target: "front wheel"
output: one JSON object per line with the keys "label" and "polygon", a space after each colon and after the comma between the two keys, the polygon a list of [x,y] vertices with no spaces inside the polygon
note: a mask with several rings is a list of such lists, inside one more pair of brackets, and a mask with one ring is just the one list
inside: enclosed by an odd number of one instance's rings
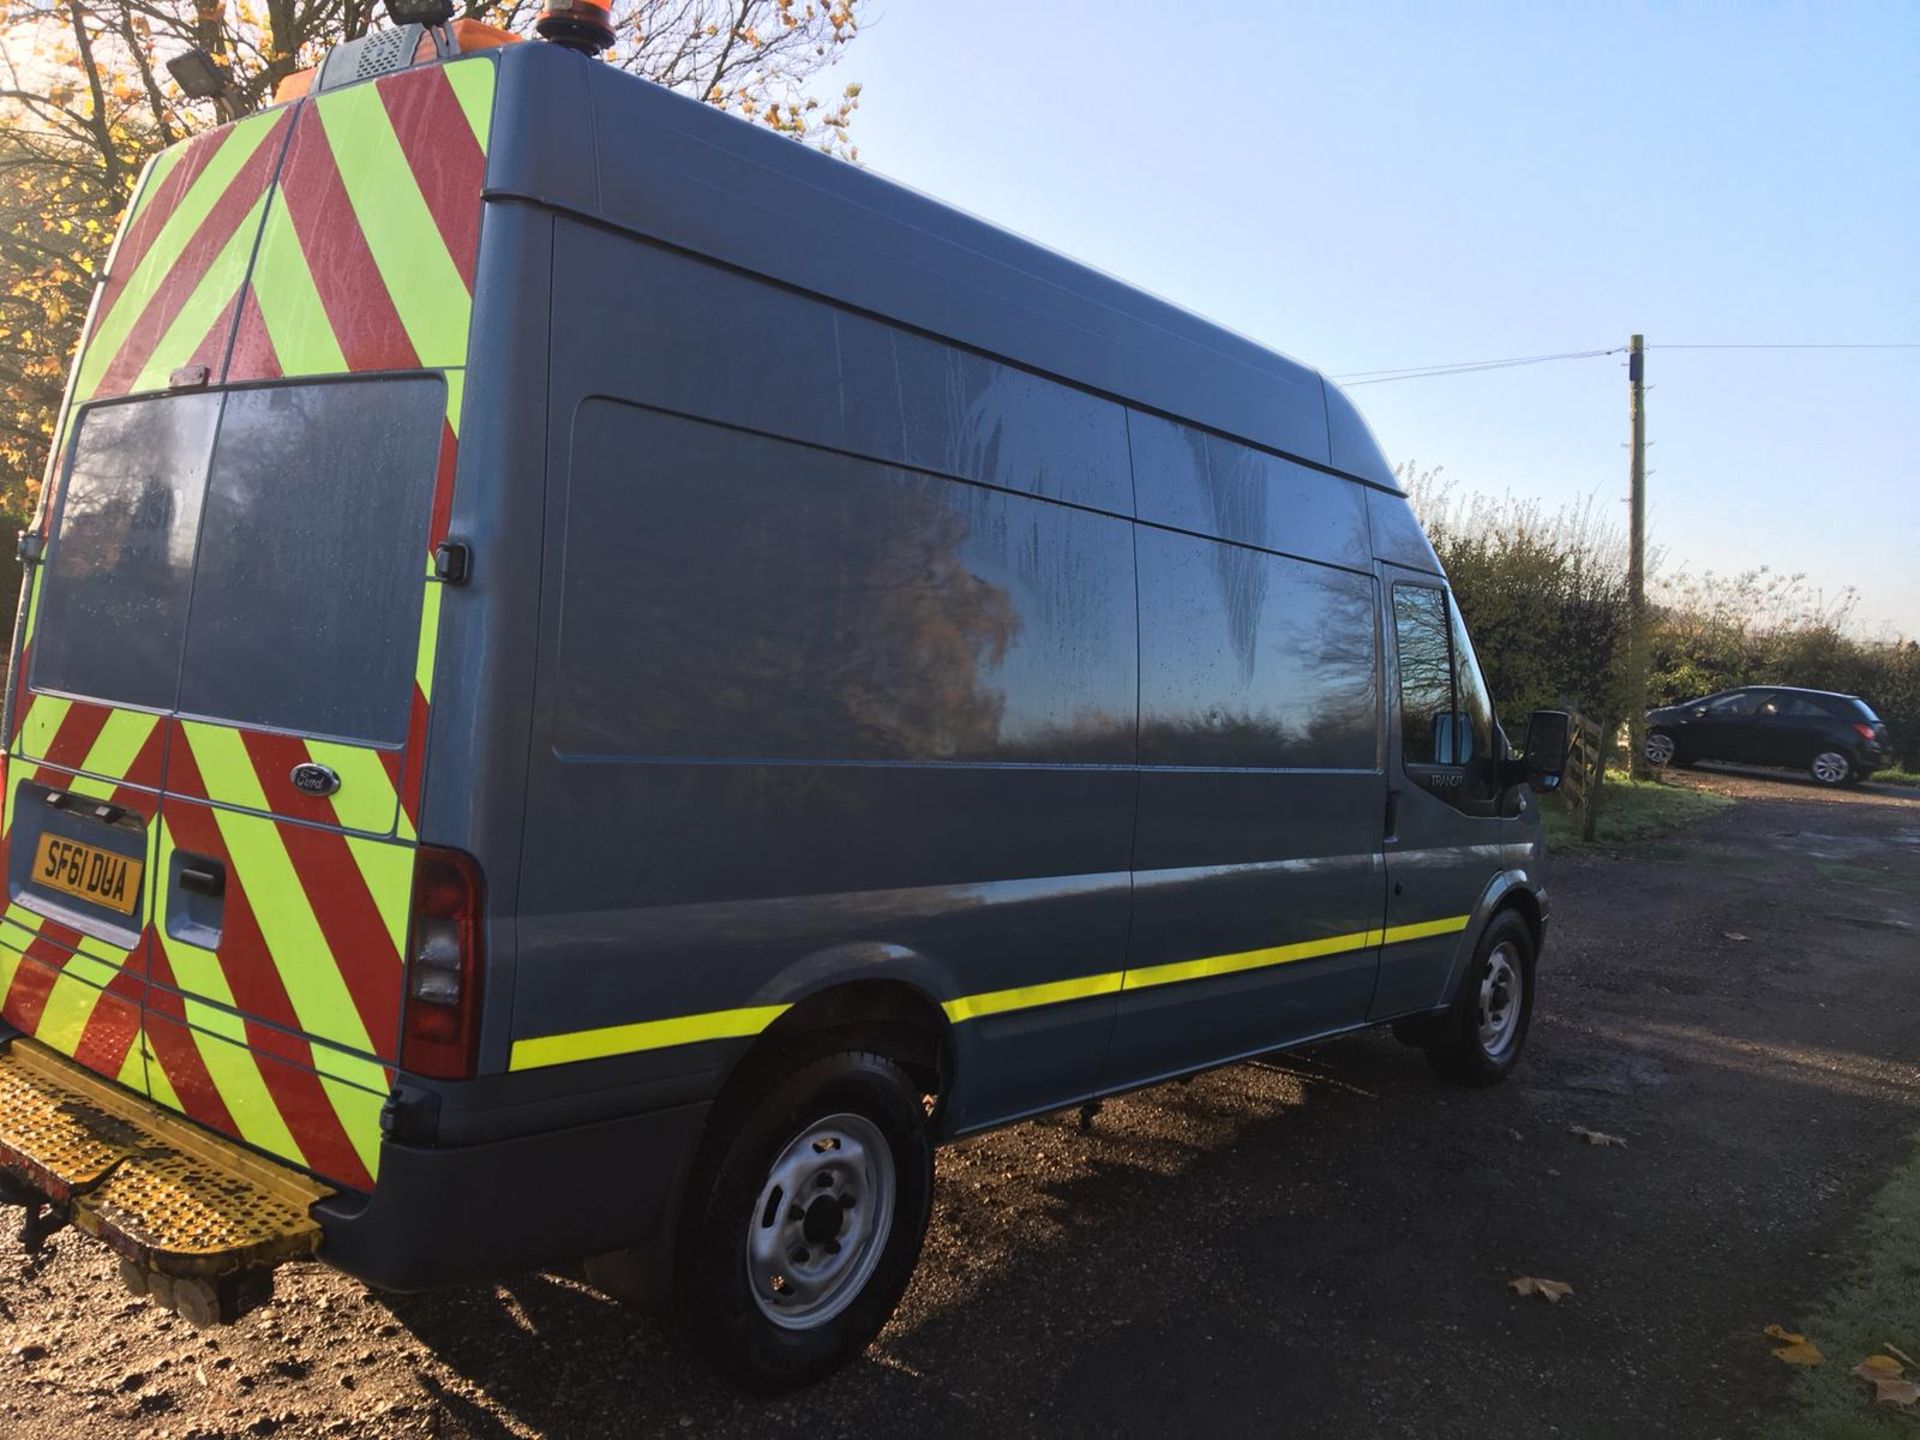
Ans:
{"label": "front wheel", "polygon": [[1677,754],[1677,745],[1673,736],[1667,732],[1655,730],[1649,733],[1644,741],[1643,754],[1648,763],[1655,768],[1663,768],[1675,761]]}
{"label": "front wheel", "polygon": [[1852,762],[1843,752],[1827,751],[1816,755],[1809,767],[1809,773],[1815,782],[1825,787],[1837,787],[1846,783],[1855,771]]}
{"label": "front wheel", "polygon": [[917,1262],[929,1214],[932,1183],[932,1147],[921,1092],[893,1060],[854,1050],[765,1072],[754,1093],[716,1112],[689,1197],[675,1297],[678,1314],[691,1337],[724,1369],[759,1389],[783,1389],[818,1379],[862,1352],[889,1318]]}
{"label": "front wheel", "polygon": [[1482,937],[1451,1009],[1440,1021],[1435,1038],[1427,1045],[1428,1060],[1441,1075],[1470,1084],[1485,1085],[1502,1081],[1518,1062],[1529,1032],[1534,989],[1535,951],[1532,933],[1522,917],[1510,909],[1495,915]]}

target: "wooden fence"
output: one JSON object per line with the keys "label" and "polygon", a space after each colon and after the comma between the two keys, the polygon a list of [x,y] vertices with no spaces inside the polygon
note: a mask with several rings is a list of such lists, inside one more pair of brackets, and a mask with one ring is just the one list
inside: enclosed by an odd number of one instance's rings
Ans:
{"label": "wooden fence", "polygon": [[1571,716],[1569,752],[1561,789],[1569,804],[1580,814],[1582,839],[1592,841],[1597,820],[1605,757],[1601,724],[1575,711]]}

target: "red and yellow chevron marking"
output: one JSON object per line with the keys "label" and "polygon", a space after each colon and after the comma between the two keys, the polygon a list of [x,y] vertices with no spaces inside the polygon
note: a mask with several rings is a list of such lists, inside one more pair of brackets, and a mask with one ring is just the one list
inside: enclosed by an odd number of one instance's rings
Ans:
{"label": "red and yellow chevron marking", "polygon": [[73,392],[73,403],[163,387],[175,367],[202,362],[217,374],[227,350],[235,312],[267,204],[267,195],[293,122],[289,111],[275,109],[181,143],[154,160],[123,228],[85,340]]}
{"label": "red and yellow chevron marking", "polygon": [[363,371],[465,366],[494,75],[493,63],[478,58],[400,73],[319,97],[303,106],[268,215],[227,373],[228,381]]}
{"label": "red and yellow chevron marking", "polygon": [[[216,384],[382,370],[442,369],[448,404],[433,498],[416,669],[406,742],[398,749],[340,743],[36,694],[25,688],[41,573],[36,569],[16,676],[17,756],[0,815],[0,861],[12,832],[14,783],[33,776],[137,809],[149,818],[149,897],[162,888],[176,848],[223,862],[227,875],[218,942],[210,949],[172,935],[150,899],[140,946],[125,954],[15,905],[0,918],[0,995],[8,1021],[189,1117],[349,1188],[368,1188],[377,1174],[380,1108],[393,1080],[399,1040],[404,948],[442,589],[432,577],[431,551],[448,533],[495,73],[480,57],[396,74],[252,118],[177,146],[151,164],[122,228],[76,369],[73,404],[160,387],[180,364],[206,364]],[[308,760],[334,768],[343,784],[326,798],[295,791],[289,773]]]}

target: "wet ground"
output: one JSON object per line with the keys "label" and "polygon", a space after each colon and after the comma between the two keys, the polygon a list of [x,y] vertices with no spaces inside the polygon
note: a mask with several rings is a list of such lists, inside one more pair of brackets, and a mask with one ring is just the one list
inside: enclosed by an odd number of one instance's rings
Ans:
{"label": "wet ground", "polygon": [[[421,1297],[382,1297],[317,1266],[283,1276],[279,1302],[230,1329],[202,1334],[122,1293],[105,1252],[65,1233],[33,1264],[10,1236],[0,1240],[0,1434],[12,1437],[265,1435],[620,1436],[689,1432],[747,1436],[1260,1433],[1300,1436],[1737,1436],[1785,1397],[1787,1376],[1758,1332],[1797,1317],[1842,1273],[1854,1220],[1920,1123],[1920,795],[1883,789],[1826,793],[1792,780],[1703,771],[1678,778],[1738,796],[1736,807],[1639,855],[1571,857],[1560,864],[1531,1051],[1512,1083],[1470,1092],[1433,1081],[1421,1056],[1378,1034],[1349,1039],[1110,1103],[1089,1135],[1062,1117],[976,1139],[942,1153],[937,1213],[919,1274],[894,1325],[860,1364],[814,1389],[772,1403],[741,1397],[677,1352],[658,1327],[562,1277]],[[1514,1294],[1506,1281],[1525,1274],[1568,1282],[1574,1294],[1557,1304]],[[1624,1138],[1625,1147],[1589,1145],[1573,1126]]]}

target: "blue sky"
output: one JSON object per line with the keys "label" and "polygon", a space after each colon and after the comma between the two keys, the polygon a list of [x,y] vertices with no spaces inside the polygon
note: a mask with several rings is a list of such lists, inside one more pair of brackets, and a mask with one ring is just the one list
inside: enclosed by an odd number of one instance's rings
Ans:
{"label": "blue sky", "polygon": [[[1333,374],[1620,345],[1636,329],[1649,337],[1650,524],[1669,571],[1800,570],[1825,590],[1858,587],[1857,628],[1920,634],[1920,351],[1660,351],[1660,343],[1920,341],[1920,4],[1570,6],[1030,0],[888,0],[833,77],[864,83],[855,136],[868,166],[1167,297]],[[1442,467],[1458,489],[1571,502],[1590,495],[1625,525],[1626,381],[1618,357],[1354,388],[1391,458]]]}

